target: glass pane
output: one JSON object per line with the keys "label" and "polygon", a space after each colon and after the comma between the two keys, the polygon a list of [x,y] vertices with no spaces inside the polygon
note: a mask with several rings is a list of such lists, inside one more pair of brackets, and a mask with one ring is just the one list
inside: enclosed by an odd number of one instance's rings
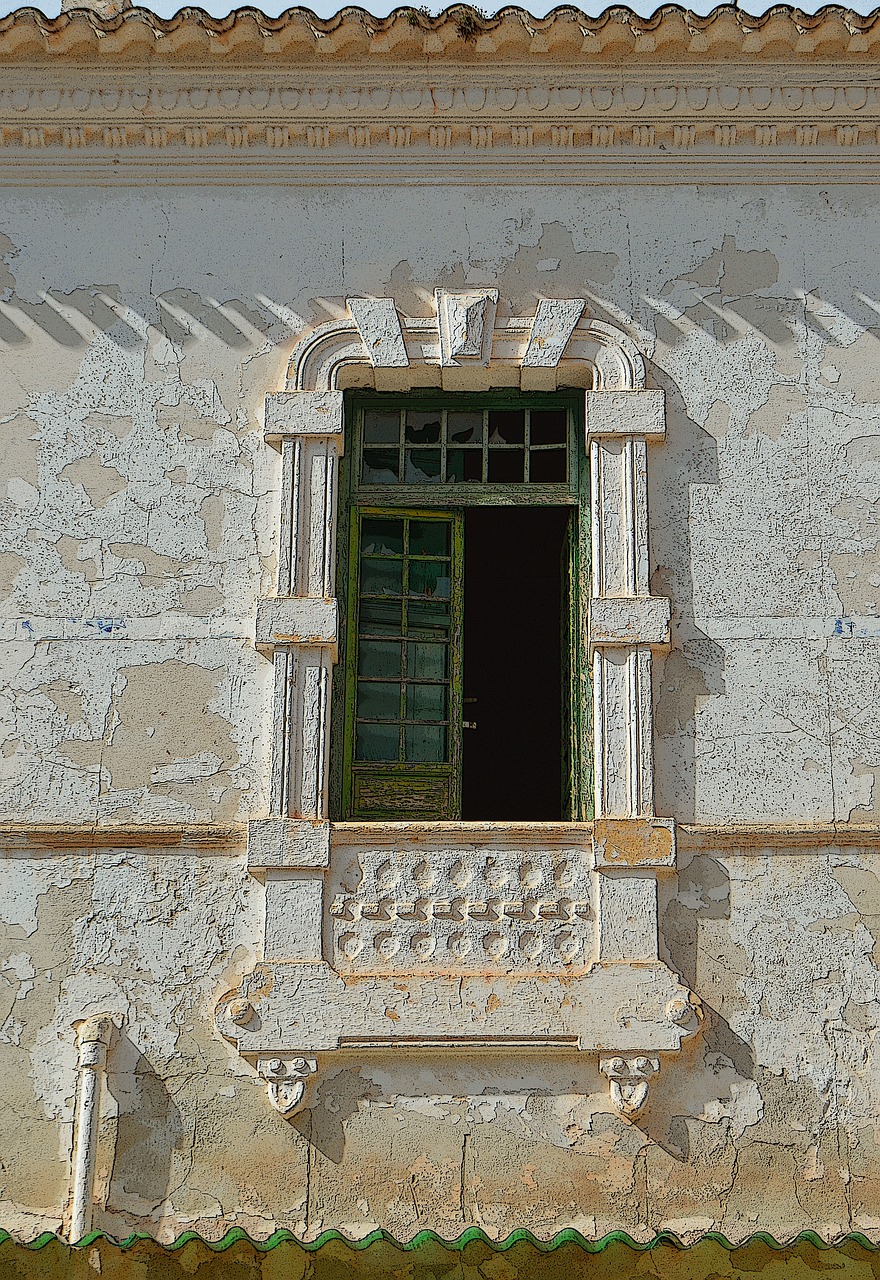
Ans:
{"label": "glass pane", "polygon": [[371,519],[362,520],[361,549],[363,555],[403,555],[403,521],[392,519]]}
{"label": "glass pane", "polygon": [[525,415],[523,410],[507,410],[503,411],[489,411],[489,444],[523,444],[525,436]]}
{"label": "glass pane", "polygon": [[400,414],[394,411],[368,410],[364,412],[364,444],[395,444],[399,441],[400,423]]}
{"label": "glass pane", "polygon": [[361,595],[400,595],[402,591],[402,561],[363,558],[361,566]]}
{"label": "glass pane", "polygon": [[409,596],[420,595],[448,599],[450,595],[450,580],[448,564],[442,561],[433,561],[411,560],[409,564]]}
{"label": "glass pane", "polygon": [[373,484],[396,483],[399,479],[399,458],[397,450],[364,449],[362,479],[364,483]]}
{"label": "glass pane", "polygon": [[567,478],[567,453],[565,449],[548,449],[550,450],[530,451],[530,483],[550,483],[565,482]]}
{"label": "glass pane", "polygon": [[446,521],[435,520],[425,521],[412,519],[409,525],[409,551],[411,555],[444,556],[449,556],[449,542],[450,524]]}
{"label": "glass pane", "polygon": [[405,481],[409,483],[434,483],[439,482],[441,475],[441,454],[439,449],[406,449]]}
{"label": "glass pane", "polygon": [[356,759],[362,761],[397,761],[399,757],[399,727],[395,724],[359,723],[357,729],[355,755]]}
{"label": "glass pane", "polygon": [[368,682],[360,681],[358,685],[357,714],[360,719],[397,720],[400,714],[400,687],[397,683],[385,682]]}
{"label": "glass pane", "polygon": [[462,412],[450,411],[447,415],[447,442],[456,444],[481,443],[482,439],[483,413],[479,411],[473,412]]}
{"label": "glass pane", "polygon": [[360,605],[360,617],[359,628],[362,633],[378,635],[400,635],[402,631],[401,614],[402,610],[401,601],[375,599],[362,601]]}
{"label": "glass pane", "polygon": [[362,640],[359,645],[358,654],[358,667],[360,675],[368,677],[399,677],[401,670],[401,642]]}
{"label": "glass pane", "polygon": [[446,729],[440,726],[412,725],[405,728],[405,759],[411,762],[446,762]]}
{"label": "glass pane", "polygon": [[407,673],[411,678],[426,679],[447,679],[447,658],[448,650],[446,645],[442,643],[422,643],[410,642],[407,646]]}
{"label": "glass pane", "polygon": [[433,721],[446,719],[447,689],[444,684],[407,685],[406,715],[407,719]]}
{"label": "glass pane", "polygon": [[498,483],[522,483],[524,479],[524,449],[494,450],[490,449],[488,461],[488,481]]}
{"label": "glass pane", "polygon": [[447,481],[452,482],[482,482],[482,449],[469,448],[471,449],[451,449],[447,451]]}
{"label": "glass pane", "polygon": [[412,601],[407,603],[408,630],[411,633],[416,632],[420,634],[427,630],[429,634],[440,628],[447,629],[449,625],[449,608],[440,600],[427,602]]}
{"label": "glass pane", "polygon": [[532,410],[530,414],[530,440],[532,445],[555,444],[565,444],[567,437],[567,413],[563,408],[553,410]]}
{"label": "glass pane", "polygon": [[439,444],[441,430],[440,413],[436,411],[426,412],[408,411],[405,420],[405,439],[408,444]]}

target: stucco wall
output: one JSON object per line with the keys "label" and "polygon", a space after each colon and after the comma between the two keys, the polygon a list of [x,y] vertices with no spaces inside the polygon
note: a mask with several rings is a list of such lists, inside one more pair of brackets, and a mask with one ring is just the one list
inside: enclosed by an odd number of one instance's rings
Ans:
{"label": "stucco wall", "polygon": [[263,1235],[277,1223],[311,1235],[330,1225],[360,1234],[378,1224],[404,1238],[423,1225],[449,1236],[471,1222],[500,1234],[524,1224],[547,1236],[567,1224],[594,1235],[621,1225],[644,1237],[663,1225],[743,1236],[758,1228],[880,1231],[874,1040],[878,1020],[875,853],[849,836],[839,847],[744,847],[697,832],[681,840],[679,885],[669,884],[663,917],[666,958],[707,1004],[708,1028],[680,1065],[657,1080],[649,1113],[635,1126],[612,1114],[595,1062],[562,1056],[334,1058],[311,1107],[289,1124],[267,1108],[264,1090],[211,1026],[214,1003],[260,955],[261,887],[246,872],[235,824],[266,812],[271,668],[251,644],[256,598],[271,586],[279,502],[277,457],[260,437],[263,396],[281,387],[290,350],[304,328],[342,314],[347,294],[391,295],[408,314],[429,314],[435,285],[497,284],[503,309],[531,315],[537,297],[584,295],[594,315],[625,328],[649,358],[649,384],[667,391],[668,441],[649,455],[653,592],[673,599],[673,650],[655,666],[657,812],[686,825],[876,823],[880,733],[877,708],[880,283],[876,202],[870,187],[632,188],[296,190],[36,190],[5,197],[2,219],[0,511],[3,659],[0,813],[7,824],[230,824],[210,848],[36,849],[11,837],[0,909],[4,922],[0,1203],[4,1225],[26,1235],[59,1225],[66,1197],[74,1080],[73,1020],[98,1007],[125,1020],[111,1059],[98,1183],[107,1205],[95,1221],[117,1235],[144,1224],[170,1239],[189,1226],[215,1237],[231,1222]]}

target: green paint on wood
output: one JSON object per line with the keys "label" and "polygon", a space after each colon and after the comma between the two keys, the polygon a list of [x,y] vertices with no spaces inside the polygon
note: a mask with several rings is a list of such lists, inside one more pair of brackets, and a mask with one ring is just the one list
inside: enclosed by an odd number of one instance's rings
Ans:
{"label": "green paint on wood", "polygon": [[[567,615],[562,618],[565,729],[559,755],[566,816],[579,822],[592,816],[591,685],[586,636],[590,569],[589,465],[583,438],[583,392],[524,395],[514,391],[474,394],[427,392],[396,394],[351,393],[346,402],[346,444],[340,487],[338,592],[341,605],[341,666],[334,683],[331,800],[334,817],[365,820],[458,819],[461,805],[463,507],[482,505],[551,505],[572,508],[568,551],[562,568]],[[414,569],[431,577],[431,549],[412,555],[409,540],[413,527],[450,529],[448,613],[441,617],[436,581],[414,581]],[[420,636],[427,673],[432,643],[445,646],[450,660],[445,675],[413,676],[410,664],[415,651],[409,617],[421,609],[437,634]],[[386,549],[365,550],[384,529],[388,539]],[[432,701],[442,686],[446,702],[443,717]],[[433,594],[436,618],[429,618]]]}

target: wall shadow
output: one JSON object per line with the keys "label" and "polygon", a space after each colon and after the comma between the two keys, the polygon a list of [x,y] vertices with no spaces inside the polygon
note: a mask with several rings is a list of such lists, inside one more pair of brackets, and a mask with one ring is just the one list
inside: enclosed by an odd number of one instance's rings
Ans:
{"label": "wall shadow", "polygon": [[96,1205],[94,1227],[118,1235],[120,1217],[141,1218],[155,1212],[167,1198],[173,1154],[184,1134],[182,1117],[164,1081],[141,1052],[124,1033],[113,1043],[105,1087],[118,1105],[113,1161],[105,1210]]}
{"label": "wall shadow", "polygon": [[695,713],[701,700],[726,694],[724,649],[698,628],[695,619],[695,592],[691,538],[691,487],[719,483],[717,446],[714,438],[688,415],[679,387],[661,368],[649,366],[649,383],[666,391],[667,431],[665,443],[649,450],[648,471],[649,537],[651,560],[651,593],[670,598],[672,606],[671,645],[669,653],[655,658],[653,677],[656,811],[680,821],[695,820],[697,800]]}

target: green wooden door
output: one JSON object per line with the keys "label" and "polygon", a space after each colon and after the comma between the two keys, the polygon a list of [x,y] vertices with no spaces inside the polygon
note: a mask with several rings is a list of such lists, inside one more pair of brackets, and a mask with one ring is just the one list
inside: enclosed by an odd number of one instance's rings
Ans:
{"label": "green wooden door", "polygon": [[352,820],[450,820],[460,817],[462,700],[462,513],[398,508],[362,508],[352,513],[349,599],[356,602],[356,622],[349,630],[347,646],[344,814]]}

